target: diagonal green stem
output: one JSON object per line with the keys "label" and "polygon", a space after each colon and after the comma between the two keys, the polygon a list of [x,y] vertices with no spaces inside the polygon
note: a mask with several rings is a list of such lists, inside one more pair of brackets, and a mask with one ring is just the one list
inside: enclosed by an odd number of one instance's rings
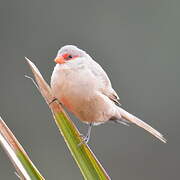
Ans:
{"label": "diagonal green stem", "polygon": [[45,99],[51,110],[53,114],[56,123],[68,147],[77,164],[80,169],[84,179],[91,180],[109,180],[110,178],[104,169],[88,146],[87,144],[82,144],[80,147],[79,145],[83,140],[79,132],[72,121],[65,112],[61,105],[56,101],[51,102],[54,98],[51,89],[47,83],[45,81],[37,68],[30,60],[26,58],[27,61],[30,66],[32,71],[34,75],[40,91],[42,95]]}
{"label": "diagonal green stem", "polygon": [[81,146],[78,146],[82,140],[80,136],[79,137],[79,133],[74,125],[67,117],[64,113],[60,112],[53,112],[54,114],[55,119],[56,123],[60,130],[71,152],[81,171],[85,179],[101,179],[103,180],[110,179],[107,174],[90,149],[86,144],[82,144]]}
{"label": "diagonal green stem", "polygon": [[26,153],[23,148],[15,137],[11,131],[7,126],[4,121],[0,118],[0,143],[4,149],[14,166],[17,172],[20,179],[25,180],[45,180],[38,170],[36,168]]}

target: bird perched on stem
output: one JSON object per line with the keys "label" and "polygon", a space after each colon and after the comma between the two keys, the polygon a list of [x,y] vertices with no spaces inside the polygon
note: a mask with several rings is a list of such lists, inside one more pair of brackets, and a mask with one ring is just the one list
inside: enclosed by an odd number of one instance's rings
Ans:
{"label": "bird perched on stem", "polygon": [[127,124],[128,122],[133,123],[140,127],[144,129],[165,143],[166,140],[163,135],[149,125],[133,115],[129,113],[120,107],[119,98],[115,91],[112,87],[111,83],[107,75],[100,65],[96,62],[84,51],[80,49],[73,45],[66,45],[59,50],[56,57],[54,61],[57,63],[52,74],[51,81],[51,86],[54,96],[70,111],[83,122],[89,124],[88,132],[84,139],[84,143],[89,141],[91,129],[93,125],[97,125],[108,121],[112,121],[124,124]]}

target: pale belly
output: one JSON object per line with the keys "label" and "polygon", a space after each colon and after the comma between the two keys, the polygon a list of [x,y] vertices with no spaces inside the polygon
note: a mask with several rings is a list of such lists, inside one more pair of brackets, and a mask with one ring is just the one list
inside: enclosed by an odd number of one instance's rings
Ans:
{"label": "pale belly", "polygon": [[72,94],[72,96],[65,94],[64,94],[59,98],[60,100],[65,106],[68,110],[72,112],[82,121],[87,123],[91,122],[98,123],[102,123],[107,121],[111,118],[114,113],[115,109],[113,108],[111,108],[115,105],[108,102],[107,102],[106,98],[96,93],[95,92],[93,96],[84,96],[83,92],[81,95],[80,93],[78,97],[77,93],[74,97]]}
{"label": "pale belly", "polygon": [[98,123],[102,123],[108,121],[115,112],[114,104],[107,97],[103,95],[99,92],[99,85],[95,77],[86,71],[80,73],[76,72],[66,73],[61,73],[61,78],[57,80],[56,81],[56,77],[53,78],[51,84],[53,92],[56,98],[58,98],[65,106],[68,110],[72,112],[82,121],[87,123],[91,122]]}

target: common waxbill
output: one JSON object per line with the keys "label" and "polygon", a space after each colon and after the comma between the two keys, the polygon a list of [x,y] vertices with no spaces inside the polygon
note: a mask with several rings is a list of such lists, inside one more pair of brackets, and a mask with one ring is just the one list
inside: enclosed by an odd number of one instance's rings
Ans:
{"label": "common waxbill", "polygon": [[119,122],[125,124],[129,122],[133,123],[144,129],[165,143],[166,140],[163,135],[149,125],[133,115],[129,113],[120,107],[119,98],[115,91],[112,87],[111,83],[106,73],[99,64],[92,59],[86,52],[73,45],[66,45],[59,50],[56,57],[54,61],[57,63],[52,74],[51,81],[51,86],[54,96],[70,111],[83,122],[89,124],[88,132],[84,139],[85,143],[89,141],[91,129],[92,125],[96,125],[110,121]]}

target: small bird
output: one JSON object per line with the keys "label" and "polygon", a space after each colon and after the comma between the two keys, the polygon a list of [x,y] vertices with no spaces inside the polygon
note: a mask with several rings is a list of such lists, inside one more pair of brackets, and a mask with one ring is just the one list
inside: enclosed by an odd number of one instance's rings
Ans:
{"label": "small bird", "polygon": [[59,101],[71,112],[78,118],[83,122],[89,124],[87,135],[83,137],[86,144],[90,138],[91,129],[93,125],[98,125],[106,122],[111,121],[124,124],[133,123],[140,127],[144,129],[159,139],[166,144],[166,140],[163,135],[149,125],[133,115],[129,113],[120,107],[119,98],[117,94],[113,88],[109,79],[106,73],[99,64],[92,59],[86,52],[73,45],[66,45],[59,50],[56,57],[54,61],[57,63],[52,74],[51,81],[51,87],[55,98]]}

